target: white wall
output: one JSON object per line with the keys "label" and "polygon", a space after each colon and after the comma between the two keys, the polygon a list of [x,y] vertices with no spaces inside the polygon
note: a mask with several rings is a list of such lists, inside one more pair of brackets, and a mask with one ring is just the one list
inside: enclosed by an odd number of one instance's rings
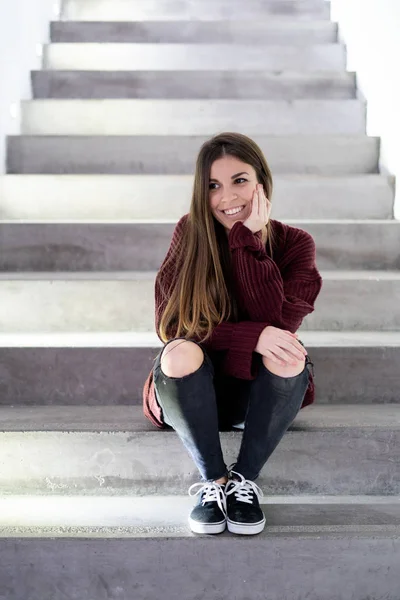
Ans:
{"label": "white wall", "polygon": [[400,50],[400,0],[331,0],[331,19],[339,23],[339,37],[347,45],[347,70],[357,72],[357,84],[367,102],[367,134],[381,137],[381,171],[395,174],[397,181],[395,207],[395,218],[400,220],[400,68],[399,64]]}
{"label": "white wall", "polygon": [[41,45],[48,42],[50,21],[58,18],[61,0],[0,0],[0,173],[5,171],[5,136],[20,133],[20,100],[31,99],[30,70],[41,68]]}

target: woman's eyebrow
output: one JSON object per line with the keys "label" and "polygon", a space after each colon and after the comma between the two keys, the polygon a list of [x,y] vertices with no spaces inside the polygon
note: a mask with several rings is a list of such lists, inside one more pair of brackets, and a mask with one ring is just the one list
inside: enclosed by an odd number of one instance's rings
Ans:
{"label": "woman's eyebrow", "polygon": [[232,176],[232,179],[236,178],[243,174],[245,174],[250,175],[246,172],[241,172],[239,173],[238,173]]}
{"label": "woman's eyebrow", "polygon": [[[238,177],[243,174],[245,174],[250,175],[246,172],[242,172],[232,175],[231,179],[234,179]],[[212,179],[211,177],[210,182],[219,181],[216,179]]]}

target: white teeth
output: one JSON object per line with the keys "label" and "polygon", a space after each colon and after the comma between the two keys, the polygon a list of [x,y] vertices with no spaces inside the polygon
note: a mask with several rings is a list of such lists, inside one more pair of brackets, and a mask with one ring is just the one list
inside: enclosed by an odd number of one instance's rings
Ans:
{"label": "white teeth", "polygon": [[224,214],[230,215],[233,215],[238,213],[242,211],[240,210],[243,210],[244,206],[240,207],[236,209],[233,209],[228,211],[224,211],[223,210]]}

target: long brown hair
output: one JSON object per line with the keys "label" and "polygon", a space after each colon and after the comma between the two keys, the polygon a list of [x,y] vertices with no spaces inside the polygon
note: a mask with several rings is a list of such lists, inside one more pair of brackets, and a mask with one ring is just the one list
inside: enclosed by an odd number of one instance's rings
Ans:
{"label": "long brown hair", "polygon": [[[209,196],[209,183],[211,167],[214,161],[227,155],[235,157],[254,168],[258,183],[262,184],[267,198],[271,201],[273,184],[271,172],[262,151],[253,140],[243,134],[226,132],[215,136],[203,144],[197,157],[191,205],[184,232],[173,256],[162,265],[162,269],[171,269],[171,262],[174,266],[176,284],[166,300],[166,305],[159,323],[159,334],[164,343],[168,341],[167,331],[176,325],[175,337],[199,337],[204,341],[210,336],[215,326],[228,319],[237,322],[239,314],[231,276],[231,254],[224,226],[215,218],[211,211]],[[269,245],[269,254],[272,258],[274,240],[270,221],[261,230],[260,238],[265,248],[267,240]],[[158,277],[163,276],[160,268]]]}

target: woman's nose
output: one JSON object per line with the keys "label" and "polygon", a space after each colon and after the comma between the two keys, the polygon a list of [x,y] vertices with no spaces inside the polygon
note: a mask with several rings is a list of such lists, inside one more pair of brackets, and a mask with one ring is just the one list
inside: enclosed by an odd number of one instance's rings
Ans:
{"label": "woman's nose", "polygon": [[222,195],[222,201],[226,201],[224,202],[228,204],[238,199],[237,193],[231,190],[223,190]]}

